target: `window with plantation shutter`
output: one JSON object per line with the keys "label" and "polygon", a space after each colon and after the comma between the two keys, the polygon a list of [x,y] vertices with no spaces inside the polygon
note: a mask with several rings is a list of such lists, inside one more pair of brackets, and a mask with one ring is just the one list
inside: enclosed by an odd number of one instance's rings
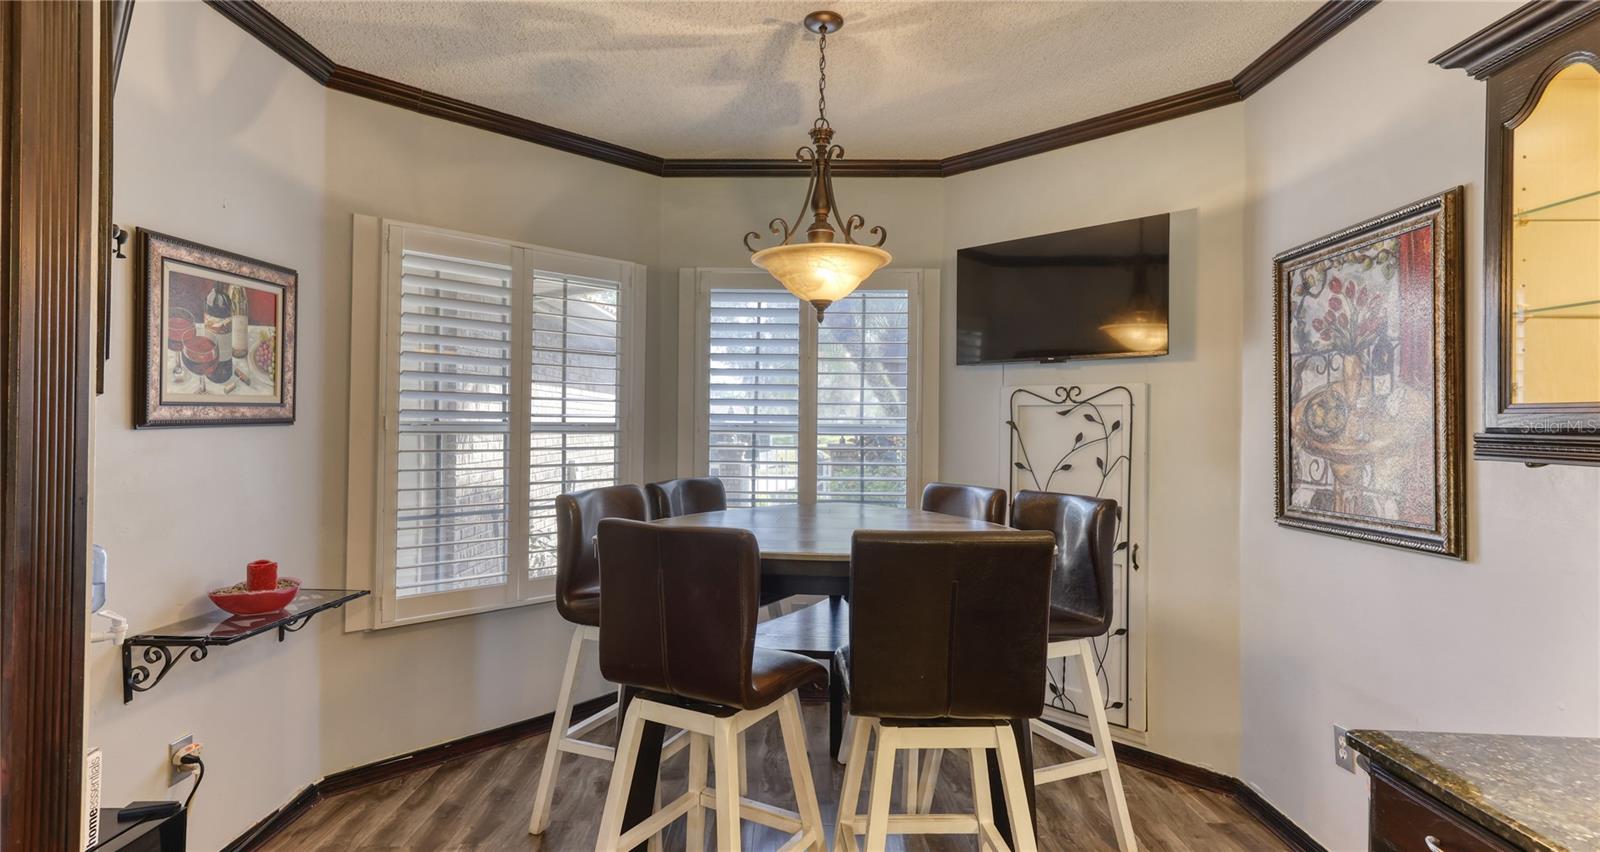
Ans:
{"label": "window with plantation shutter", "polygon": [[800,495],[800,304],[795,297],[782,290],[761,289],[741,290],[728,289],[711,291],[708,330],[708,445],[709,473],[723,480],[730,506],[758,506],[798,502]]}
{"label": "window with plantation shutter", "polygon": [[[642,449],[633,421],[639,387],[643,268],[634,264],[408,225],[384,223],[383,264],[379,473],[377,558],[378,627],[544,600],[554,591],[554,499],[559,493],[638,480]],[[352,454],[363,450],[352,419]]]}
{"label": "window with plantation shutter", "polygon": [[817,500],[900,505],[908,505],[908,433],[910,400],[909,295],[908,290],[861,290],[829,307],[817,332]]}
{"label": "window with plantation shutter", "polygon": [[693,429],[693,444],[685,445],[684,475],[712,475],[723,479],[731,506],[757,506],[787,503],[852,502],[902,506],[914,503],[926,478],[918,448],[925,426],[919,412],[928,396],[921,384],[924,374],[922,360],[931,352],[923,327],[938,327],[922,313],[934,271],[882,270],[849,297],[827,308],[820,326],[814,312],[761,271],[684,270],[684,322],[694,322],[697,334],[691,355],[697,383],[692,412],[680,427]]}
{"label": "window with plantation shutter", "polygon": [[533,274],[533,327],[529,522],[530,526],[529,578],[554,577],[556,535],[554,500],[558,494],[618,483],[619,479],[621,427],[620,412],[621,284],[536,270]]}
{"label": "window with plantation shutter", "polygon": [[400,597],[503,584],[506,578],[511,354],[512,268],[505,264],[401,250],[395,505],[395,592]]}

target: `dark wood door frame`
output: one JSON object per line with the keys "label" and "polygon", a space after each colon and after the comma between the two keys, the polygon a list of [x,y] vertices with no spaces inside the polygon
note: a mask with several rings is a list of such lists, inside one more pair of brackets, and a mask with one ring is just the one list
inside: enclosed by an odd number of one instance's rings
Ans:
{"label": "dark wood door frame", "polygon": [[0,266],[0,771],[0,852],[79,849],[81,830],[88,475],[92,374],[91,315],[94,308],[95,81],[97,72],[93,7],[87,2],[0,3],[0,241],[5,263]]}

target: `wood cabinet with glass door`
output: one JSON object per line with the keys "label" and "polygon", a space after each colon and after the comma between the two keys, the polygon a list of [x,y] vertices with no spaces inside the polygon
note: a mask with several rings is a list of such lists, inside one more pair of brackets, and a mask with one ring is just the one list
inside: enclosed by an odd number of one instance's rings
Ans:
{"label": "wood cabinet with glass door", "polygon": [[1485,191],[1484,406],[1483,430],[1474,437],[1477,458],[1519,461],[1530,464],[1600,464],[1600,4],[1529,4],[1434,59],[1441,66],[1463,69],[1488,82]]}

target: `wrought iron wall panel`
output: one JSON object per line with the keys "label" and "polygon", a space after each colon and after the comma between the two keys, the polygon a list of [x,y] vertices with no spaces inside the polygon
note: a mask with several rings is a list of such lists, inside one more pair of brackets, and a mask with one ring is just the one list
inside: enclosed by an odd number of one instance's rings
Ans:
{"label": "wrought iron wall panel", "polygon": [[[1146,386],[1141,384],[1014,386],[1005,388],[1007,447],[1005,461],[1009,491],[1036,490],[1104,497],[1118,501],[1118,519],[1114,577],[1114,618],[1109,633],[1092,641],[1110,723],[1136,730],[1145,730],[1144,593],[1147,575],[1143,561],[1147,506],[1145,467]],[[1078,714],[1084,695],[1063,661],[1053,660],[1047,668],[1047,715]]]}

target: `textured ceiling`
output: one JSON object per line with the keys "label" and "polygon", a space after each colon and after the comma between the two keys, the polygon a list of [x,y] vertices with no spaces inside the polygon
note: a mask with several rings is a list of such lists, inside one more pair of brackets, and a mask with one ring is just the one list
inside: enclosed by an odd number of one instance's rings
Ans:
{"label": "textured ceiling", "polygon": [[854,158],[934,158],[953,155],[1231,78],[1315,10],[1319,2],[837,2],[390,2],[386,0],[264,0],[263,6],[341,65],[664,157],[788,157],[802,143],[816,110],[816,38],[798,24],[812,8],[832,8],[844,15],[846,27],[829,42],[829,115],[840,143]]}

